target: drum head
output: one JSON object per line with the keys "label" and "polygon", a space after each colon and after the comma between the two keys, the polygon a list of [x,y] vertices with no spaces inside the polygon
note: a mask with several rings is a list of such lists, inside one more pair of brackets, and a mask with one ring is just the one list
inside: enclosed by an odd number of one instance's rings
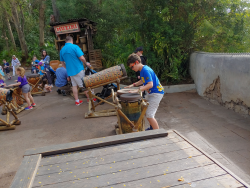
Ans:
{"label": "drum head", "polygon": [[120,97],[121,101],[125,102],[125,101],[129,102],[133,102],[137,101],[141,99],[141,95],[136,93],[129,93],[125,94],[122,94]]}
{"label": "drum head", "polygon": [[128,94],[130,90],[131,91],[136,90],[134,89],[121,89],[117,91],[117,95],[119,96],[123,94]]}
{"label": "drum head", "polygon": [[39,74],[33,74],[25,77],[28,79],[29,78],[36,78],[40,76]]}

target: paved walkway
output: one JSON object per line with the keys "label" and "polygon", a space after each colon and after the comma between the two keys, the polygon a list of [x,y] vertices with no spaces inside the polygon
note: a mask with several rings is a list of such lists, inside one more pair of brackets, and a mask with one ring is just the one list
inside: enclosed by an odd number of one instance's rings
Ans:
{"label": "paved walkway", "polygon": [[156,117],[161,125],[166,129],[174,129],[178,131],[203,150],[209,154],[249,184],[250,182],[250,116],[243,116],[221,106],[210,103],[212,102],[207,101],[201,97],[195,92],[187,92],[171,94],[166,94],[161,104]]}
{"label": "paved walkway", "polygon": [[[21,112],[18,116],[23,123],[14,130],[0,132],[0,187],[3,188],[9,187],[14,176],[21,163],[23,155],[26,149],[70,142],[113,135],[115,134],[114,127],[117,121],[116,116],[103,118],[84,119],[84,113],[87,112],[88,107],[85,99],[83,99],[85,103],[79,106],[75,106],[73,98],[60,96],[56,92],[56,88],[53,88],[53,92],[42,96],[37,96],[34,98],[37,105],[33,110]],[[160,126],[166,129],[174,129],[180,132],[195,144],[215,158],[248,183],[250,183],[250,118],[241,116],[232,111],[211,103],[198,96],[196,92],[185,92],[181,93],[166,94],[160,106],[156,116],[159,122]],[[113,108],[106,104],[98,107],[98,110]],[[0,114],[0,118],[7,118]]]}

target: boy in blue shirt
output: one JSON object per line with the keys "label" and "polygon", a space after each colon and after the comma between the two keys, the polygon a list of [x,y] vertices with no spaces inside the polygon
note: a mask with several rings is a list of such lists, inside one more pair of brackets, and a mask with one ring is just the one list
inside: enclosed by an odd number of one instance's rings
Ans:
{"label": "boy in blue shirt", "polygon": [[145,130],[159,129],[158,123],[154,117],[157,110],[162,99],[164,94],[164,90],[158,78],[152,69],[146,65],[141,64],[141,58],[136,54],[131,54],[128,58],[127,64],[134,72],[140,71],[140,80],[137,82],[124,88],[129,88],[139,86],[143,84],[138,91],[134,91],[139,93],[139,90],[148,92],[148,100],[149,104],[148,108],[146,112],[146,117],[150,124],[150,127]]}

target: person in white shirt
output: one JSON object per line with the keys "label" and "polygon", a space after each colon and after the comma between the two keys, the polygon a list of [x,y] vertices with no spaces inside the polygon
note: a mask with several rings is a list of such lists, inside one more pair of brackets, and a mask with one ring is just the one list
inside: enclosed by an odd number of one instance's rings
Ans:
{"label": "person in white shirt", "polygon": [[17,68],[21,65],[19,59],[18,61],[18,57],[17,59],[15,55],[13,55],[12,58],[11,64],[13,68],[13,76],[15,76],[15,72]]}

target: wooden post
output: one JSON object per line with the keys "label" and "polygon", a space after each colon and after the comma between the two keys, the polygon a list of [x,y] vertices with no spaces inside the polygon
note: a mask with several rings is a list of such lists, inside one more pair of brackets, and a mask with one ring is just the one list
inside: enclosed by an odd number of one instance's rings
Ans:
{"label": "wooden post", "polygon": [[129,123],[132,128],[134,128],[134,124],[130,121],[124,113],[120,110],[120,109],[116,111]]}
{"label": "wooden post", "polygon": [[121,79],[117,78],[117,90],[120,90],[120,80]]}
{"label": "wooden post", "polygon": [[[10,115],[10,113],[8,109],[7,111],[6,120],[8,124],[5,126],[9,127],[10,126],[9,122],[11,121],[9,121]],[[9,104],[7,104],[7,108],[9,109]]]}
{"label": "wooden post", "polygon": [[150,104],[146,103],[142,103],[142,111],[140,116],[135,126],[135,127],[137,130],[140,123],[144,117],[145,114],[148,106]]}
{"label": "wooden post", "polygon": [[95,112],[95,106],[93,101],[92,92],[91,88],[89,87],[88,86],[89,98],[90,101],[88,102],[91,102],[93,112],[94,110]]}
{"label": "wooden post", "polygon": [[118,111],[119,108],[117,106],[116,110],[118,121],[119,130],[119,134],[123,134],[121,124],[120,117]]}
{"label": "wooden post", "polygon": [[100,100],[106,103],[116,107],[117,105],[111,103],[99,97],[94,95],[94,97],[95,97]]}

